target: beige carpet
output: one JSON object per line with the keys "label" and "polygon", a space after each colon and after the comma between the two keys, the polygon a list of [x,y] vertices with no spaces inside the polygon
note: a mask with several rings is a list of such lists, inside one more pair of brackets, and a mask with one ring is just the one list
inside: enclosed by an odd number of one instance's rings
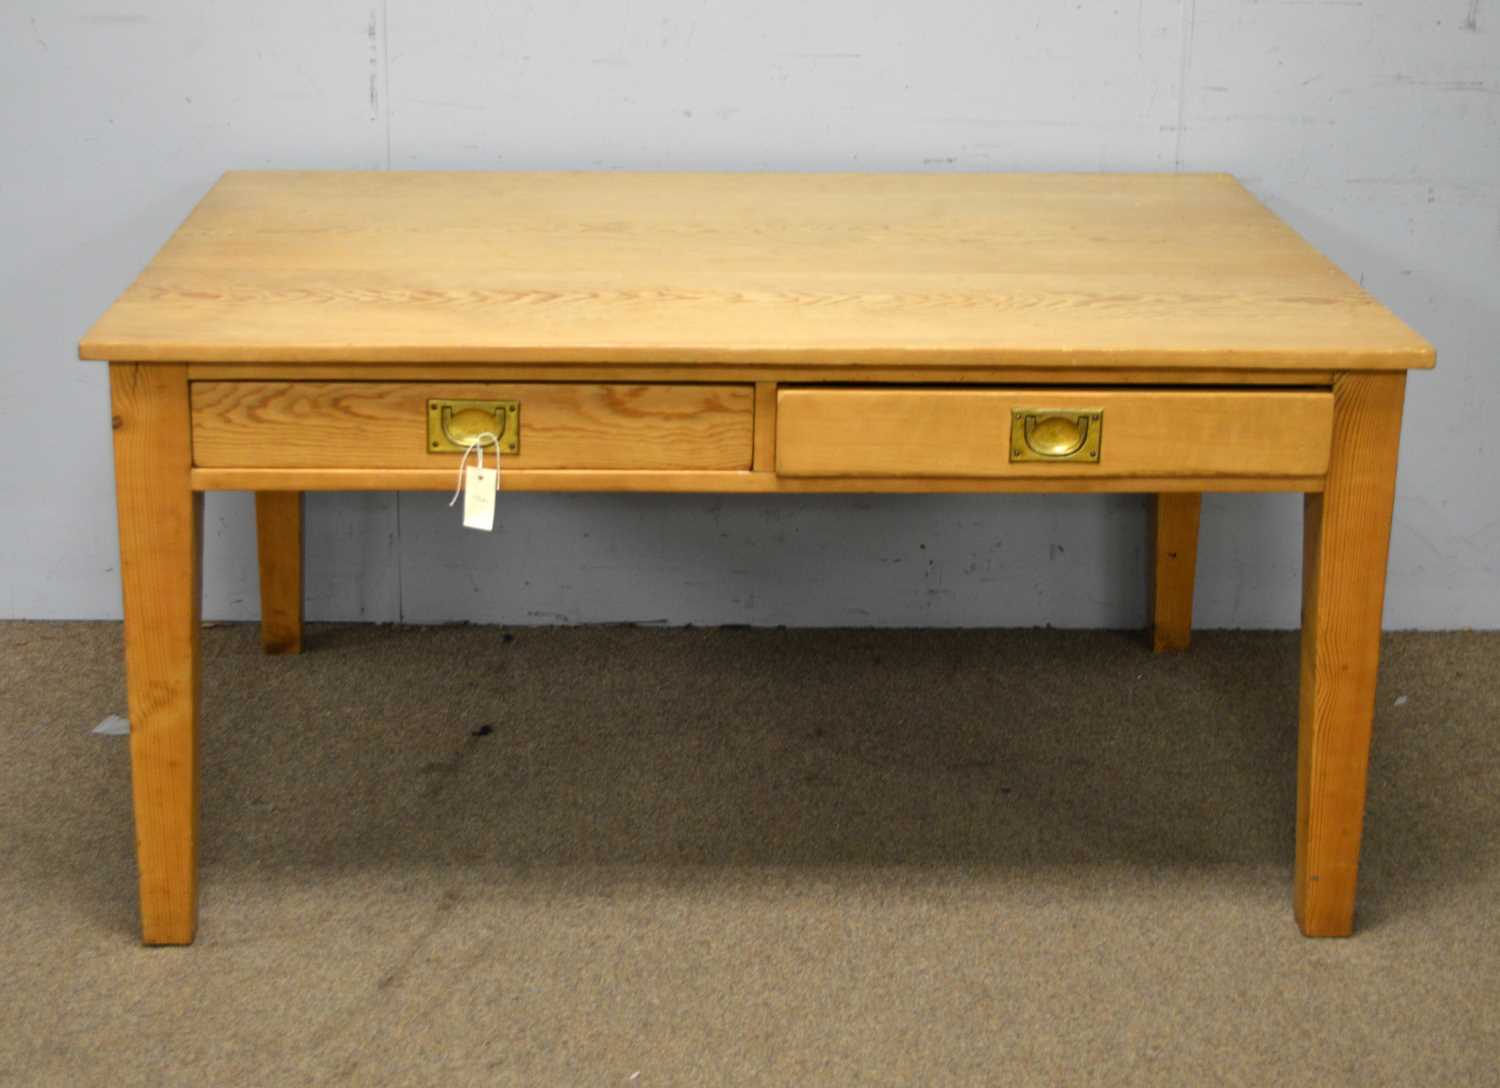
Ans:
{"label": "beige carpet", "polygon": [[1294,814],[1296,635],[1203,633],[1187,656],[1152,658],[1134,633],[312,627],[303,657],[263,659],[252,626],[206,629],[201,935],[190,950],[137,945],[126,741],[89,732],[123,703],[117,624],[5,624],[0,637],[0,1083],[23,1085],[858,1085],[1031,1084],[1438,1085],[1500,1083],[1500,636],[1460,634],[1388,636],[1377,720],[1357,938],[1304,941],[1288,908]]}

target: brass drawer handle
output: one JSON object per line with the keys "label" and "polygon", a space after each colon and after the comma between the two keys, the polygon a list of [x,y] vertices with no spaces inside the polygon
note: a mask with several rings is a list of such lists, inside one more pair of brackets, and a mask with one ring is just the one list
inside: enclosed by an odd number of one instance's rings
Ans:
{"label": "brass drawer handle", "polygon": [[428,422],[427,435],[429,452],[464,452],[479,436],[488,432],[498,436],[499,453],[516,454],[519,449],[519,402],[512,400],[481,401],[473,400],[429,399],[427,403]]}
{"label": "brass drawer handle", "polygon": [[1012,413],[1011,446],[1010,462],[1078,462],[1094,464],[1099,463],[1103,424],[1102,409],[1065,409],[1015,408]]}

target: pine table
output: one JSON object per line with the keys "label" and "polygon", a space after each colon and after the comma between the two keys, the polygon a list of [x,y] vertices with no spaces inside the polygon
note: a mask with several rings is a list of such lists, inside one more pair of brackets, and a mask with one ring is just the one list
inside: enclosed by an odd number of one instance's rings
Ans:
{"label": "pine table", "polygon": [[1189,637],[1200,498],[1203,491],[1291,491],[1305,494],[1300,722],[1293,907],[1307,936],[1351,934],[1406,370],[1433,366],[1434,350],[1226,175],[455,173],[232,172],[223,177],[79,346],[81,357],[110,363],[142,933],[148,944],[188,944],[196,934],[202,492],[255,491],[264,645],[269,653],[301,649],[303,492],[318,490],[451,490],[464,448],[491,433],[503,459],[502,490],[734,492],[1134,492],[1152,496],[1154,649],[1184,649]]}

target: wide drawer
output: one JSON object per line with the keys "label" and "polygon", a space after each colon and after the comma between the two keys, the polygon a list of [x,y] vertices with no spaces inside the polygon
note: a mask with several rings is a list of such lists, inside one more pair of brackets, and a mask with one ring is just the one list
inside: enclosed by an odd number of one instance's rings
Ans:
{"label": "wide drawer", "polygon": [[[791,477],[1312,477],[1326,473],[1332,430],[1333,397],[1328,390],[1163,390],[1159,389],[828,387],[785,387],[778,392],[776,459],[778,474]],[[1091,424],[1097,448],[1080,448],[1076,459],[1036,460],[1021,434],[1027,423],[1056,417]]]}
{"label": "wide drawer", "polygon": [[458,454],[428,449],[429,404],[434,401],[515,401],[519,426],[517,453],[504,457],[505,468],[675,470],[745,470],[750,467],[753,443],[753,393],[750,385],[413,382],[203,381],[193,383],[191,393],[194,464],[203,468],[431,468],[456,463]]}

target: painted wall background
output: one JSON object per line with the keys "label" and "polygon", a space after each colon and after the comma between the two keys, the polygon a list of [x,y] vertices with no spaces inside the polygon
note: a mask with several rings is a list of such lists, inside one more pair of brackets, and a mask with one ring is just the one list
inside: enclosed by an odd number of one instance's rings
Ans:
{"label": "painted wall background", "polygon": [[[1410,381],[1386,617],[1390,628],[1500,627],[1500,445],[1492,431],[1500,400],[1500,0],[1150,0],[1061,4],[1053,0],[732,4],[681,0],[417,3],[407,0],[118,3],[8,0],[0,15],[0,618],[117,617],[119,604],[105,369],[75,361],[75,341],[225,168],[524,168],[1229,170],[1439,347],[1439,369]],[[309,501],[309,618],[420,621],[1129,626],[1144,622],[1144,505],[1135,497],[504,496],[494,536],[462,531],[442,495],[313,495]],[[1197,624],[1286,628],[1298,623],[1300,500],[1226,494],[1205,501]],[[252,619],[257,611],[250,496],[211,494],[207,502],[205,615]]]}

